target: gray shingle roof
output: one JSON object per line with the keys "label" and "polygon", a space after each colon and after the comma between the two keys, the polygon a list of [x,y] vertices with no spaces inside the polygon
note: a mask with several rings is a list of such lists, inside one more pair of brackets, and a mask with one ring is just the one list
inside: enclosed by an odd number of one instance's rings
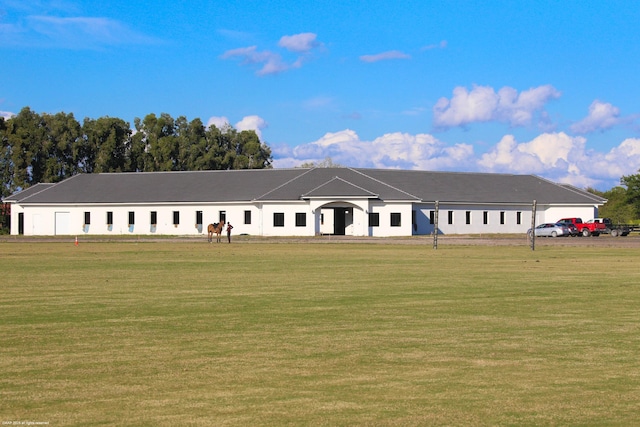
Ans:
{"label": "gray shingle roof", "polygon": [[588,203],[605,203],[605,199],[581,190],[567,188],[563,186],[533,175],[445,172],[415,171],[376,169],[365,170],[368,175],[395,187],[401,188],[425,201],[438,201],[473,203],[530,203],[535,200],[540,203],[548,204],[559,203],[581,204]]}
{"label": "gray shingle roof", "polygon": [[578,189],[557,184],[532,175],[436,172],[376,169],[318,168],[309,169],[298,168],[294,169],[274,169],[219,171],[127,173],[84,174],[75,176],[56,184],[34,186],[29,189],[5,199],[27,204],[177,203],[243,202],[262,201],[291,201],[315,197],[359,197],[378,198],[385,201],[433,201],[467,203],[530,203],[535,199],[540,203],[599,204],[604,203],[604,199]]}
{"label": "gray shingle roof", "polygon": [[336,176],[329,181],[302,195],[303,198],[330,197],[336,197],[337,194],[345,197],[351,197],[378,198],[378,195],[371,192],[348,182],[341,178]]}
{"label": "gray shingle roof", "polygon": [[3,202],[13,202],[19,200],[24,199],[48,188],[56,184],[52,183],[38,183],[26,189],[13,194],[7,197],[3,198]]}

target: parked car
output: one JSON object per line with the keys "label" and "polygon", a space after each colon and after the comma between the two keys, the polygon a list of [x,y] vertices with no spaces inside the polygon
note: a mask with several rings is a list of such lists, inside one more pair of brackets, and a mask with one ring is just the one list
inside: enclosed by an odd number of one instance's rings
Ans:
{"label": "parked car", "polygon": [[575,237],[580,235],[580,232],[576,226],[572,223],[567,223],[569,224],[564,224],[567,228],[569,231],[571,237]]}
{"label": "parked car", "polygon": [[573,224],[578,228],[580,234],[585,237],[593,236],[596,237],[601,233],[605,232],[606,227],[603,223],[588,221],[590,222],[583,222],[581,218],[562,218],[556,222],[564,225]]}
{"label": "parked car", "polygon": [[[571,233],[565,224],[549,223],[545,223],[538,225],[535,229],[535,237],[557,237],[561,236],[568,237]],[[531,237],[531,229],[529,229],[527,233]]]}

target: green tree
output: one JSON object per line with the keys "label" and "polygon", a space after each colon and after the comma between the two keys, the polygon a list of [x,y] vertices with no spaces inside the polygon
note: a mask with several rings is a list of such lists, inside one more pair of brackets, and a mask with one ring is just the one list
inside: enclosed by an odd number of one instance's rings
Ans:
{"label": "green tree", "polygon": [[130,138],[131,132],[129,124],[122,119],[106,117],[103,117],[96,120],[86,118],[83,125],[83,131],[85,138],[81,151],[82,153],[81,157],[86,172],[122,172],[129,171],[129,161],[128,152],[130,145]]}
{"label": "green tree", "polygon": [[18,189],[24,189],[42,180],[44,168],[43,144],[46,139],[46,126],[42,117],[38,114],[25,107],[15,116],[8,120],[7,129],[7,140],[11,150],[11,159],[13,166],[13,181],[10,186],[12,192]]}
{"label": "green tree", "polygon": [[4,117],[0,117],[0,178],[1,182],[0,191],[0,198],[4,198],[12,193],[13,175],[14,171],[12,159],[12,151],[8,139],[8,127]]}
{"label": "green tree", "polygon": [[629,223],[635,219],[634,207],[627,202],[627,190],[622,187],[618,186],[604,192],[589,189],[589,191],[607,199],[607,201],[603,206],[599,208],[599,216],[602,217],[611,218],[614,223]]}
{"label": "green tree", "polygon": [[134,120],[135,133],[128,123],[118,118],[103,117],[98,119],[85,118],[82,125],[70,114],[62,113],[41,115],[26,107],[16,116],[9,119],[0,118],[0,161],[1,195],[7,195],[39,182],[57,182],[78,173],[122,172],[129,171],[173,171],[262,168],[270,168],[272,160],[270,148],[262,142],[254,131],[238,131],[228,124],[220,128],[213,126],[206,128],[200,119],[195,119],[190,122],[183,115],[175,119],[163,112],[158,118],[154,113]]}
{"label": "green tree", "polygon": [[322,168],[336,168],[345,167],[337,163],[334,163],[331,157],[324,157],[326,158],[322,161],[318,162],[307,162],[303,163],[299,166],[297,167],[302,168],[315,168],[313,167]]}
{"label": "green tree", "polygon": [[626,188],[626,202],[632,206],[634,214],[634,219],[640,218],[640,174],[636,174],[634,175],[624,176],[621,178],[621,182]]}
{"label": "green tree", "polygon": [[235,135],[235,156],[233,164],[233,169],[262,169],[271,167],[271,150],[265,145],[261,143],[255,131],[251,130],[245,130]]}
{"label": "green tree", "polygon": [[42,115],[46,129],[46,137],[43,142],[43,175],[40,182],[58,182],[77,173],[78,171],[78,152],[77,154],[78,141],[82,139],[81,126],[71,113],[67,114],[61,112],[54,115],[44,114]]}
{"label": "green tree", "polygon": [[179,142],[175,134],[175,121],[169,114],[163,113],[158,118],[155,114],[151,113],[141,120],[137,118],[135,119],[136,135],[140,132],[135,141],[136,148],[135,152],[142,157],[141,168],[142,171],[164,171],[179,170]]}

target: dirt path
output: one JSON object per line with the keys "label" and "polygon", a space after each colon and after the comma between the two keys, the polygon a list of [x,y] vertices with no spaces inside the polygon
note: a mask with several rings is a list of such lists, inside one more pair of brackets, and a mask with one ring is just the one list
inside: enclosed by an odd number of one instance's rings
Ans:
{"label": "dirt path", "polygon": [[[265,237],[240,235],[233,237],[232,244],[289,243],[307,243],[314,244],[341,243],[424,245],[433,246],[434,242],[433,236],[395,237],[385,238],[375,237],[333,236],[299,237]],[[640,248],[640,235],[635,234],[624,237],[612,237],[608,235],[602,235],[598,237],[582,237],[536,238],[536,247],[552,246],[591,247],[613,247]],[[500,246],[529,246],[530,243],[526,236],[515,235],[495,236],[457,235],[455,236],[438,236],[438,247],[445,247],[451,245]],[[80,243],[87,242],[160,242],[193,243],[200,242],[207,244],[207,236],[168,236],[164,237],[152,236],[78,236]],[[65,242],[74,243],[75,236],[5,236],[0,236],[0,243],[41,242]],[[225,242],[219,244],[229,244]]]}

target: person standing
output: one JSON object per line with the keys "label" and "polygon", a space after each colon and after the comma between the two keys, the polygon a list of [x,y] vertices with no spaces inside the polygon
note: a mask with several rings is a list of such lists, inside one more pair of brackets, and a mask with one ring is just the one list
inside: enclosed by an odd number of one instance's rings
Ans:
{"label": "person standing", "polygon": [[231,243],[231,231],[234,227],[230,224],[232,223],[228,223],[227,226],[227,231],[228,243]]}

